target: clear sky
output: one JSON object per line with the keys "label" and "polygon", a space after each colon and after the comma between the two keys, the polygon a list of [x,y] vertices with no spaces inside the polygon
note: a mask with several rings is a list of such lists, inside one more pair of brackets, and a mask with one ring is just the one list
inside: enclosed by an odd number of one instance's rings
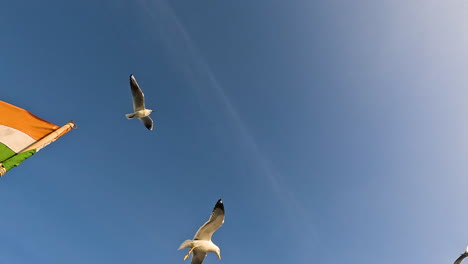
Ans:
{"label": "clear sky", "polygon": [[[1,215],[0,220],[0,263],[25,264],[181,263],[186,252],[176,251],[181,242],[191,237],[207,219],[217,199],[222,198],[226,209],[226,222],[212,237],[221,250],[221,262],[211,253],[203,263],[297,263],[450,263],[468,246],[468,103],[468,68],[467,1],[457,0],[390,0],[386,1],[284,0],[143,0],[23,1],[3,1],[0,11],[0,99],[27,109],[39,116],[60,126],[73,119],[78,127],[11,171],[0,182]],[[124,114],[132,112],[128,77],[133,72],[145,94],[147,108],[154,109],[155,131],[148,131],[138,120],[126,120]]]}

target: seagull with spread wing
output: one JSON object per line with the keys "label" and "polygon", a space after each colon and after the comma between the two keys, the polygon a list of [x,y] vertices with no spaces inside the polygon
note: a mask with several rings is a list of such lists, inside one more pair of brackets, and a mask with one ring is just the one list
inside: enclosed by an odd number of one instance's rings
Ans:
{"label": "seagull with spread wing", "polygon": [[463,253],[455,260],[454,264],[460,264],[464,258],[466,258],[468,255],[468,246],[467,248],[464,253]]}
{"label": "seagull with spread wing", "polygon": [[153,110],[145,108],[144,95],[135,78],[132,73],[130,76],[130,84],[133,102],[134,113],[129,114],[125,114],[128,119],[137,118],[139,118],[145,126],[147,129],[152,130],[153,128],[153,121],[149,116]]}
{"label": "seagull with spread wing", "polygon": [[201,264],[205,258],[208,252],[212,252],[216,253],[219,259],[221,259],[220,251],[219,247],[212,242],[211,238],[213,234],[224,222],[224,207],[223,203],[221,199],[219,199],[216,204],[208,221],[204,225],[200,227],[192,240],[185,240],[180,246],[178,250],[186,248],[190,248],[189,252],[184,258],[185,261],[190,255],[193,251],[193,254],[191,264]]}

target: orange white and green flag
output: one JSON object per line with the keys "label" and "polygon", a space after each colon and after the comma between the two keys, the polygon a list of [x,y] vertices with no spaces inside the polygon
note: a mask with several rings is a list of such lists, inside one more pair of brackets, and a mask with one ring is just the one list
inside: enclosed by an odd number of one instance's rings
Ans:
{"label": "orange white and green flag", "polygon": [[18,165],[44,147],[69,131],[75,126],[73,122],[68,123],[61,127],[44,120],[23,109],[0,100],[0,177],[12,168]]}

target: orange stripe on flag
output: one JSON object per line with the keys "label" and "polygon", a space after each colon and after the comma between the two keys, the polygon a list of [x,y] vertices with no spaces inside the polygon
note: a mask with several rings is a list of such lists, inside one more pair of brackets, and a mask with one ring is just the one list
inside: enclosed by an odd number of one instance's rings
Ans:
{"label": "orange stripe on flag", "polygon": [[32,114],[24,109],[20,108],[0,100],[0,124],[19,130],[36,140],[40,139],[46,135],[59,128],[58,126],[54,124],[44,120]]}

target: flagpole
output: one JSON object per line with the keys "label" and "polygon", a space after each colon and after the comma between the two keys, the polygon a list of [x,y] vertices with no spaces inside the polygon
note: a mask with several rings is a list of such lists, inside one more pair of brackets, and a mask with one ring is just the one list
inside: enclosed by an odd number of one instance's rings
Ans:
{"label": "flagpole", "polygon": [[31,145],[20,152],[25,152],[30,150],[35,149],[38,151],[43,148],[49,144],[53,142],[61,136],[66,133],[73,128],[77,126],[75,124],[72,120],[70,122],[50,133]]}
{"label": "flagpole", "polygon": [[[59,128],[50,133],[28,147],[18,153],[18,154],[32,150],[36,150],[36,152],[53,142],[64,134],[68,132],[73,128],[77,126],[71,120],[70,122]],[[6,174],[7,171],[5,167],[4,168],[2,163],[0,163],[0,177],[1,177]]]}

